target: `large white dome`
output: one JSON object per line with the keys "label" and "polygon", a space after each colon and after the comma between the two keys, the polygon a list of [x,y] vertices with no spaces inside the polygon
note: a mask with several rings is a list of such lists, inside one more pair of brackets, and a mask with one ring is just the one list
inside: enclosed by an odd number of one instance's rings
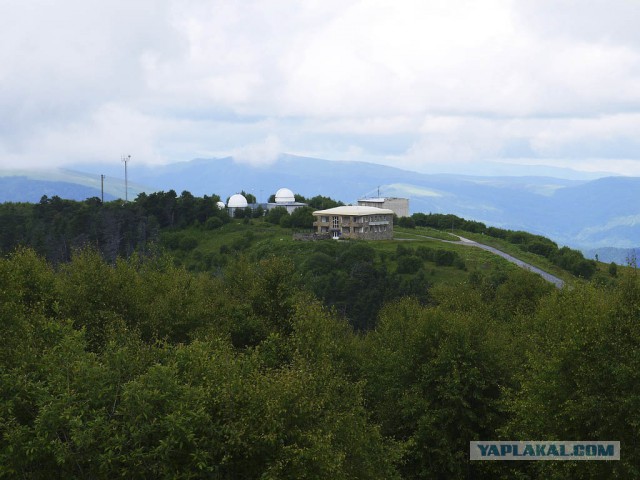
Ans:
{"label": "large white dome", "polygon": [[244,208],[248,206],[247,200],[246,199],[243,195],[239,194],[235,194],[230,197],[230,198],[228,202],[227,207],[232,208]]}
{"label": "large white dome", "polygon": [[295,202],[295,198],[293,193],[290,189],[286,188],[280,188],[276,193],[275,198],[275,202],[278,203],[290,203]]}

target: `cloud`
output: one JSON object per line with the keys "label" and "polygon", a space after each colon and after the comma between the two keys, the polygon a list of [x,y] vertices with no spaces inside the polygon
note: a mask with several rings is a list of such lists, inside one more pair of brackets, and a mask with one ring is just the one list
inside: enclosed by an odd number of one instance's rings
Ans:
{"label": "cloud", "polygon": [[148,163],[165,163],[166,159],[160,152],[157,143],[167,125],[163,121],[117,105],[105,104],[82,121],[65,123],[55,128],[40,129],[32,135],[34,140],[26,152],[7,150],[0,142],[0,153],[3,159],[2,166],[6,168],[18,165],[22,166],[21,158],[27,153],[31,165],[41,167],[51,165],[52,160],[58,165],[82,162],[91,162],[118,161],[123,154],[130,154],[135,162]]}
{"label": "cloud", "polygon": [[631,2],[580,1],[438,0],[326,0],[322,2],[292,2],[288,0],[142,0],[133,3],[122,0],[96,4],[75,0],[18,2],[10,0],[3,5],[0,30],[0,163],[59,162],[78,159],[104,160],[125,150],[139,151],[139,160],[154,163],[233,153],[251,165],[272,161],[285,147],[292,152],[315,152],[318,156],[382,162],[423,170],[438,162],[461,165],[522,156],[535,160],[564,158],[571,162],[620,159],[633,162],[637,157],[637,115],[640,110],[640,39]]}
{"label": "cloud", "polygon": [[420,137],[408,150],[403,162],[407,168],[418,168],[427,169],[434,164],[463,164],[480,160],[498,157],[506,137],[505,132],[507,125],[501,120],[473,117],[451,116],[426,116],[420,131]]}
{"label": "cloud", "polygon": [[453,171],[475,162],[500,160],[504,161],[515,160],[519,163],[528,158],[530,163],[571,166],[589,171],[609,171],[621,173],[626,169],[634,174],[640,171],[640,142],[635,134],[640,128],[640,114],[629,113],[589,117],[561,117],[501,118],[458,116],[426,116],[418,138],[398,160],[406,168],[428,171],[434,167],[448,166]]}
{"label": "cloud", "polygon": [[266,166],[274,163],[282,152],[282,147],[279,139],[274,135],[270,135],[265,138],[263,142],[247,145],[235,150],[232,155],[236,163],[247,164],[258,167],[262,166]]}

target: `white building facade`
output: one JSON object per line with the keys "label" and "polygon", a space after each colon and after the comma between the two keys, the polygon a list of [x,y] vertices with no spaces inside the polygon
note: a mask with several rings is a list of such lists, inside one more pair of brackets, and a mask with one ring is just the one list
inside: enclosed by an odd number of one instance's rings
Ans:
{"label": "white building facade", "polygon": [[393,238],[393,210],[359,205],[360,206],[344,206],[323,210],[316,211],[312,214],[316,217],[314,226],[318,234],[328,234],[334,239],[346,238],[370,240],[387,240]]}

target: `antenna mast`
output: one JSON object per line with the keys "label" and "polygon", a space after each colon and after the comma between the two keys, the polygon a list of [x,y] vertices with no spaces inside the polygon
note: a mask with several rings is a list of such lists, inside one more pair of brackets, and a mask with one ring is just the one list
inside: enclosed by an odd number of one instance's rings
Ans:
{"label": "antenna mast", "polygon": [[128,202],[128,178],[127,165],[130,160],[131,156],[132,155],[125,156],[123,155],[121,159],[125,166],[125,202]]}

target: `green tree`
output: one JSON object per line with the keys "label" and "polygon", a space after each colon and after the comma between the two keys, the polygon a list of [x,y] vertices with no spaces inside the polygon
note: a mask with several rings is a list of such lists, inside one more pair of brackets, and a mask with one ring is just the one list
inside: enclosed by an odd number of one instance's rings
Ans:
{"label": "green tree", "polygon": [[404,274],[413,274],[417,272],[422,266],[422,262],[421,258],[415,255],[405,255],[398,258],[397,263],[397,273]]}
{"label": "green tree", "polygon": [[[510,407],[513,416],[504,434],[514,438],[537,438],[599,440],[618,439],[623,447],[636,443],[640,392],[640,357],[637,346],[640,339],[640,330],[637,319],[640,312],[640,284],[635,276],[627,276],[613,289],[595,287],[591,285],[574,287],[545,298],[532,321],[523,326],[527,333],[526,360],[519,377],[522,387],[513,393]],[[534,474],[539,477],[552,478],[632,478],[639,474],[640,457],[636,450],[629,447],[618,462],[583,462],[549,465],[534,465]]]}
{"label": "green tree", "polygon": [[294,210],[290,216],[291,218],[291,226],[294,228],[300,228],[309,229],[313,228],[313,224],[315,219],[312,213],[314,210],[310,207],[301,207]]}
{"label": "green tree", "polygon": [[380,422],[383,434],[400,442],[403,448],[403,457],[399,465],[403,478],[476,478],[480,475],[482,466],[471,465],[468,459],[469,441],[481,438],[493,438],[493,433],[504,417],[501,401],[501,389],[509,384],[509,374],[502,362],[502,340],[495,336],[489,319],[463,312],[451,312],[442,307],[436,309],[423,307],[413,299],[405,299],[388,305],[382,310],[377,328],[366,338],[366,352],[363,359],[366,396],[376,422]]}
{"label": "green tree", "polygon": [[280,221],[283,216],[287,216],[289,215],[287,211],[284,207],[279,206],[274,208],[269,209],[265,217],[265,221],[274,224],[279,225]]}
{"label": "green tree", "polygon": [[397,222],[398,226],[405,228],[415,228],[416,224],[412,217],[400,217]]}
{"label": "green tree", "polygon": [[256,199],[255,195],[251,194],[252,193],[247,193],[243,190],[242,189],[241,193],[246,199],[248,204],[253,204],[257,203],[257,199]]}
{"label": "green tree", "polygon": [[284,215],[280,218],[279,225],[283,228],[291,228],[291,216],[289,215]]}
{"label": "green tree", "polygon": [[332,208],[344,205],[342,202],[331,199],[333,198],[317,195],[307,200],[305,203],[308,203],[309,206],[315,210],[320,210]]}
{"label": "green tree", "polygon": [[217,229],[223,226],[223,221],[218,217],[211,217],[206,220],[205,224],[205,228],[208,230],[212,230]]}

